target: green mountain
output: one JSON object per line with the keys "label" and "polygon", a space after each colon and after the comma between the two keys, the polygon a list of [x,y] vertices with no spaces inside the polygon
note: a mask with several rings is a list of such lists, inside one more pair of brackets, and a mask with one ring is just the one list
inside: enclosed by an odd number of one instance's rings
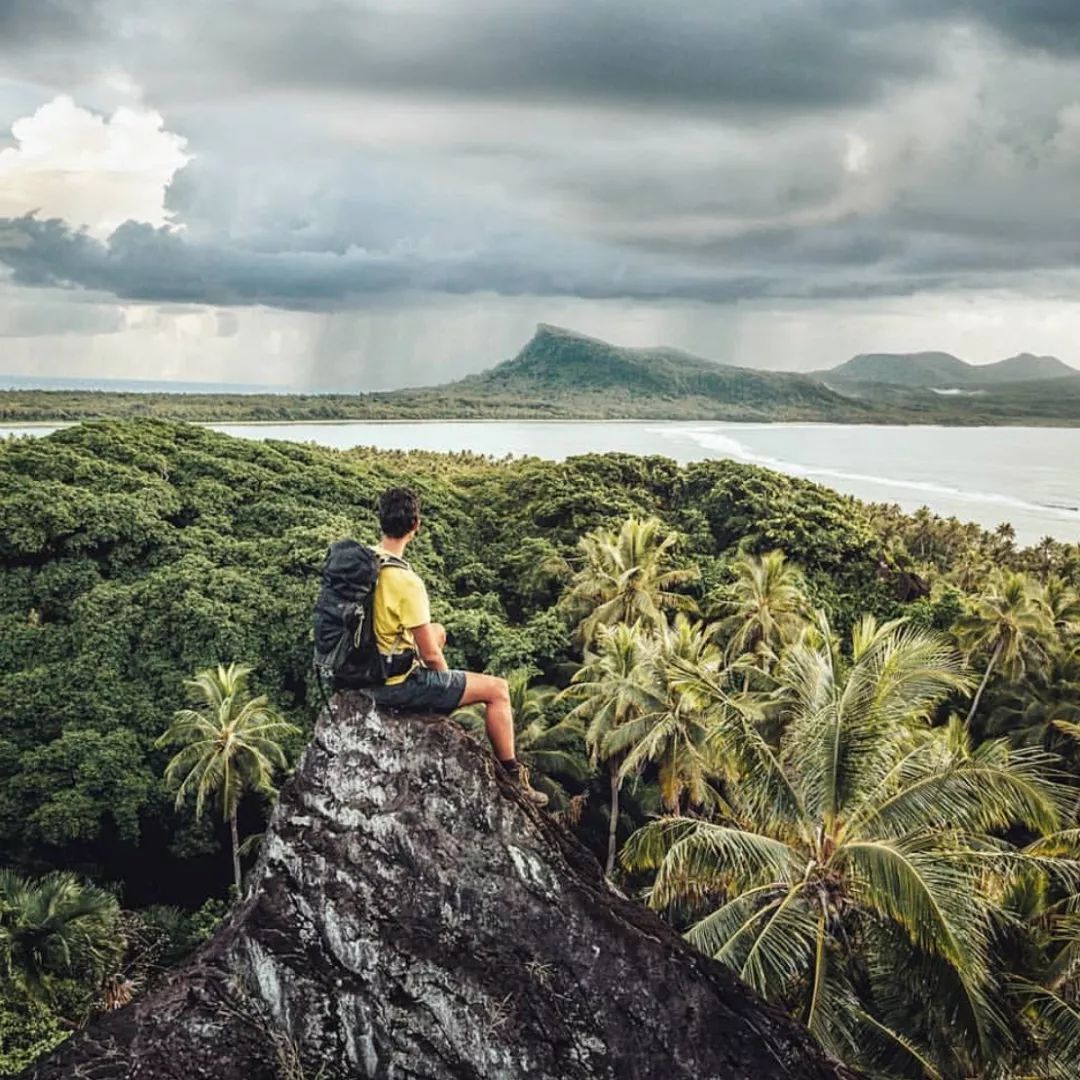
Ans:
{"label": "green mountain", "polygon": [[966,381],[970,365],[949,353],[941,352],[921,352],[917,353],[882,353],[860,354],[832,369],[814,373],[829,382],[866,382],[918,387],[953,386]]}
{"label": "green mountain", "polygon": [[997,383],[1029,382],[1037,380],[1067,378],[1080,378],[1080,372],[1054,356],[1038,356],[1028,353],[1023,353],[991,364],[974,366],[971,374],[973,381],[986,384]]}
{"label": "green mountain", "polygon": [[442,385],[355,394],[259,394],[122,393],[114,391],[0,390],[0,422],[12,424],[142,416],[209,422],[446,419],[625,419],[986,425],[991,424],[1080,424],[1080,374],[1054,358],[1025,354],[990,365],[973,366],[948,353],[864,354],[828,371],[805,374],[759,370],[717,363],[674,348],[626,348],[556,326],[541,324],[518,355],[478,374]]}
{"label": "green mountain", "polygon": [[877,383],[897,386],[939,389],[988,386],[1072,377],[1080,378],[1080,372],[1053,356],[1037,356],[1025,353],[986,365],[974,365],[946,352],[921,352],[917,353],[883,353],[861,354],[831,369],[814,373],[830,385],[856,383]]}
{"label": "green mountain", "polygon": [[416,391],[397,391],[387,397],[397,398],[436,394],[449,397],[531,401],[536,404],[568,407],[583,413],[622,415],[628,408],[632,415],[672,415],[672,403],[678,401],[692,415],[772,418],[865,416],[867,408],[824,386],[818,379],[802,374],[763,371],[721,364],[673,348],[625,348],[560,327],[541,323],[533,336],[516,356],[494,368],[443,386]]}

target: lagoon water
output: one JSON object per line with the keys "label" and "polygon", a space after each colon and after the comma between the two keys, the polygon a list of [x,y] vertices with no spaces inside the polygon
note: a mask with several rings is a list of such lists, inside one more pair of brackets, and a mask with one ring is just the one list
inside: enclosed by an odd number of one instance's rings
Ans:
{"label": "lagoon water", "polygon": [[[975,521],[987,527],[1010,521],[1021,543],[1035,543],[1045,535],[1080,543],[1080,428],[958,427],[626,421],[387,421],[363,422],[210,425],[217,430],[241,437],[310,442],[341,449],[361,446],[442,451],[466,450],[499,457],[509,454],[558,459],[577,454],[611,451],[666,455],[681,463],[710,458],[731,458],[803,477],[869,501],[897,503],[909,512],[925,505],[940,514]],[[0,433],[46,434],[51,428],[0,428]]]}

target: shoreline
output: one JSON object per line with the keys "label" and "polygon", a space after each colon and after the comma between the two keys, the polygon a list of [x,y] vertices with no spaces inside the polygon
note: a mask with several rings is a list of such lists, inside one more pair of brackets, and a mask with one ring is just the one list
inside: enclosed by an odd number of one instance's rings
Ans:
{"label": "shoreline", "polygon": [[[953,425],[851,424],[804,421],[717,421],[625,418],[602,420],[540,418],[508,420],[487,417],[450,420],[425,419],[230,421],[183,421],[234,438],[315,446],[346,455],[358,450],[444,454],[464,451],[497,463],[505,459],[545,458],[555,460],[578,454],[619,454],[666,457],[681,465],[697,460],[726,459],[807,480],[868,503],[899,506],[909,513],[924,505],[940,517],[975,522],[988,530],[1005,521],[1013,525],[1022,544],[1033,545],[1046,534],[1066,543],[1080,543],[1080,486],[1071,471],[1060,463],[1080,454],[1077,428],[1042,425]],[[5,444],[14,444],[78,426],[81,420],[0,425]],[[1049,478],[1033,485],[1025,472],[1018,483],[1015,462],[1034,453],[1052,467]],[[985,459],[992,471],[970,475],[964,464]],[[137,429],[138,418],[118,421]],[[971,434],[953,433],[959,427]]]}
{"label": "shoreline", "polygon": [[1031,418],[1015,422],[965,423],[901,421],[777,420],[759,419],[745,420],[703,418],[650,417],[593,418],[583,417],[517,417],[365,418],[276,420],[223,419],[199,420],[165,417],[114,416],[98,416],[75,419],[8,421],[0,419],[0,437],[15,430],[44,428],[61,429],[102,421],[139,422],[145,420],[187,424],[213,428],[225,426],[258,428],[267,427],[340,427],[353,425],[542,424],[625,425],[629,424],[716,425],[777,428],[863,428],[953,430],[1053,430],[1070,431],[1080,429],[1080,420],[1067,422],[1040,422]]}

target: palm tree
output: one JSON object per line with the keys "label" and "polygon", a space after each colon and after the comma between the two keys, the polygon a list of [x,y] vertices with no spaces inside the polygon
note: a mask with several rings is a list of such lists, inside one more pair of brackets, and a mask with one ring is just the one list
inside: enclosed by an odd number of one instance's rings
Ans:
{"label": "palm tree", "polygon": [[1061,754],[1076,767],[1078,755],[1074,744],[1062,738],[1061,722],[1080,725],[1080,644],[1074,645],[1070,642],[1050,651],[1048,661],[1033,677],[1003,685],[995,695],[993,708],[987,711],[979,732],[991,737],[1007,736],[1014,746],[1036,745]]}
{"label": "palm tree", "polygon": [[[807,620],[809,608],[805,590],[805,580],[800,569],[787,561],[783,551],[775,550],[759,557],[742,551],[732,563],[733,582],[722,591],[719,597],[720,631],[727,639],[728,659],[733,661],[746,654],[752,656],[754,665],[767,673],[786,643],[793,640]],[[748,688],[749,672],[743,687]]]}
{"label": "palm tree", "polygon": [[1049,616],[1051,624],[1064,641],[1080,634],[1080,593],[1058,575],[1052,575],[1047,580],[1041,591],[1041,599]]}
{"label": "palm tree", "polygon": [[1028,550],[1029,562],[1036,562],[1036,571],[1041,580],[1046,580],[1051,574],[1054,569],[1060,545],[1053,537],[1044,536],[1038,544]]}
{"label": "palm tree", "polygon": [[10,869],[0,870],[0,974],[38,1000],[49,1002],[55,980],[76,978],[95,991],[120,959],[124,945],[119,929],[119,907],[114,894],[85,882],[70,872],[53,872],[37,879],[25,879]]}
{"label": "palm tree", "polygon": [[976,592],[1000,570],[999,566],[985,550],[976,545],[967,545],[951,564],[947,579],[965,592]]}
{"label": "palm tree", "polygon": [[994,529],[991,535],[991,542],[992,552],[996,561],[1000,563],[1006,561],[1007,557],[1015,551],[1015,545],[1016,535],[1015,528],[1011,523],[1003,522]]}
{"label": "palm tree", "polygon": [[649,762],[658,763],[658,782],[662,803],[669,812],[679,812],[684,793],[692,806],[719,802],[719,795],[708,779],[719,771],[708,746],[706,718],[691,699],[683,695],[671,677],[683,664],[699,670],[718,671],[722,666],[723,656],[714,641],[716,628],[689,619],[680,612],[671,628],[665,625],[651,635],[651,645],[644,658],[645,684],[654,687],[657,698],[656,707],[644,711],[607,731],[602,740],[603,757],[621,760],[620,779],[637,773]]}
{"label": "palm tree", "polygon": [[[581,782],[586,780],[592,771],[584,751],[584,728],[578,720],[568,719],[552,724],[550,717],[557,691],[553,687],[531,685],[532,672],[526,668],[512,670],[507,676],[512,713],[514,720],[516,755],[529,771],[531,784],[548,794],[554,808],[564,809],[571,798],[557,776]],[[476,734],[484,733],[484,707],[477,704],[455,711],[454,716]]]}
{"label": "palm tree", "polygon": [[643,520],[632,517],[625,520],[617,533],[602,528],[582,536],[579,546],[584,556],[584,565],[575,573],[561,602],[568,609],[587,613],[579,624],[577,632],[585,647],[591,645],[600,626],[642,621],[649,625],[660,625],[666,610],[693,611],[696,606],[692,598],[675,590],[679,586],[698,579],[699,571],[693,567],[676,568],[671,565],[679,538],[676,532],[666,530],[659,518],[651,517]]}
{"label": "palm tree", "polygon": [[924,563],[930,561],[934,553],[935,541],[940,530],[940,520],[925,505],[915,511],[910,517],[910,531],[907,541],[907,545],[914,555]]}
{"label": "palm tree", "polygon": [[[1064,745],[1060,736],[1063,722],[1080,726],[1080,676],[1074,673],[1069,679],[1064,671],[1055,667],[1051,677],[1009,686],[998,698],[993,709],[987,715],[984,730],[987,737],[1007,737],[1013,746],[1038,746],[1061,755],[1076,763],[1077,755]],[[1080,670],[1075,664],[1074,672]]]}
{"label": "palm tree", "polygon": [[1031,664],[1046,661],[1045,641],[1052,631],[1051,617],[1035,583],[1023,573],[1008,572],[995,577],[984,592],[974,599],[972,611],[958,622],[956,629],[957,638],[970,656],[988,654],[984,672],[969,709],[967,721],[970,725],[994,670],[999,667],[1013,678],[1019,677]]}
{"label": "palm tree", "polygon": [[287,736],[300,733],[300,729],[284,720],[269,704],[265,696],[251,698],[247,688],[251,667],[235,664],[199,671],[193,679],[186,681],[194,707],[176,711],[170,728],[157,740],[156,745],[183,744],[165,768],[166,781],[177,786],[176,805],[178,809],[194,791],[196,819],[201,818],[208,798],[219,796],[222,819],[230,824],[234,881],[238,894],[242,891],[237,815],[242,796],[249,790],[275,795],[272,779],[275,768],[287,766],[279,740]]}
{"label": "palm tree", "polygon": [[617,847],[617,831],[619,812],[619,793],[623,779],[621,754],[612,751],[609,736],[621,726],[662,710],[664,705],[664,688],[657,685],[655,678],[655,641],[640,626],[618,623],[612,627],[600,626],[595,644],[596,652],[586,652],[584,664],[575,672],[570,685],[562,692],[562,696],[579,701],[567,717],[586,723],[585,740],[594,762],[605,761],[608,765],[610,788],[610,814],[608,847],[605,872],[609,878],[613,872]]}
{"label": "palm tree", "polygon": [[[998,902],[1003,915],[998,921],[994,951],[1000,970],[998,978],[1010,1025],[1019,1033],[1011,1059],[998,1060],[993,1075],[1010,1078],[1037,1077],[1041,1080],[1072,1080],[1080,1074],[1080,988],[1076,979],[1080,969],[1080,924],[1077,917],[1080,898],[1075,892],[1075,882],[1065,889],[1055,888],[1051,876],[1036,869],[1029,873],[1016,875],[1002,883]],[[1037,841],[1025,850],[1038,858],[1048,855],[1075,857],[1077,850],[1077,830],[1069,831]]]}
{"label": "palm tree", "polygon": [[[788,649],[775,673],[788,698],[788,719],[776,743],[767,742],[742,710],[732,707],[723,685],[707,673],[687,672],[682,688],[713,714],[712,738],[738,768],[726,791],[730,809],[727,819],[706,821],[674,816],[651,822],[630,838],[621,857],[628,868],[657,871],[648,899],[653,906],[690,905],[701,915],[686,935],[694,944],[730,967],[770,1000],[796,1011],[827,1048],[854,1064],[872,1066],[880,1076],[882,1059],[892,1057],[928,1076],[971,1075],[970,1063],[993,1057],[995,1045],[1008,1038],[992,997],[989,955],[993,880],[1036,860],[999,839],[999,831],[1017,823],[1041,834],[1071,815],[1072,795],[1048,777],[1050,758],[1038,749],[1011,751],[1003,741],[971,748],[961,724],[930,730],[924,716],[949,693],[968,686],[959,657],[940,636],[895,621],[880,625],[867,616],[853,631],[849,660],[843,659],[827,625]],[[931,1021],[947,1013],[946,1039]]]}

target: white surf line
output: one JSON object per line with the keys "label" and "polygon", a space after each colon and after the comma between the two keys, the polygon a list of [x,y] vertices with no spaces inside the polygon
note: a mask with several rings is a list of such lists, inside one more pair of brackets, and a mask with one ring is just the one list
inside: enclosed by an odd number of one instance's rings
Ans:
{"label": "white surf line", "polygon": [[673,437],[684,436],[691,438],[704,448],[715,451],[717,455],[756,464],[789,474],[807,477],[819,477],[865,483],[936,495],[941,495],[967,502],[1000,505],[1070,521],[1080,520],[1080,508],[1032,502],[1001,493],[985,492],[973,492],[929,481],[920,481],[848,471],[825,466],[807,465],[758,453],[730,436],[707,430],[677,430],[657,428],[650,430]]}

